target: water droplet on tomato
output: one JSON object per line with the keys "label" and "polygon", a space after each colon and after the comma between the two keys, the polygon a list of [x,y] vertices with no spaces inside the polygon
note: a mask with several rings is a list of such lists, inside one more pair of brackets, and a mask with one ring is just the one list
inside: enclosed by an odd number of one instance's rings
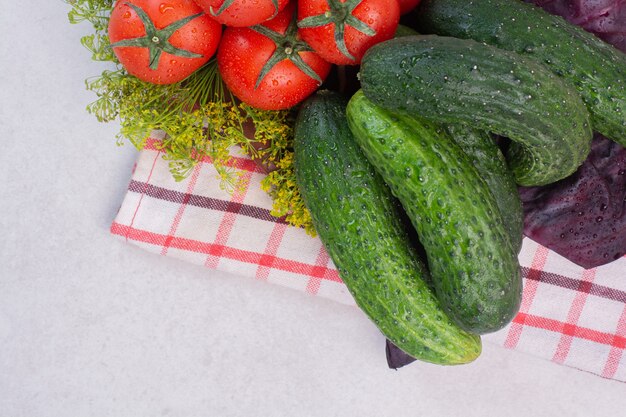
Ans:
{"label": "water droplet on tomato", "polygon": [[175,64],[178,62],[174,59],[172,59],[171,61],[170,59],[170,64],[174,65]]}
{"label": "water droplet on tomato", "polygon": [[174,8],[171,4],[165,3],[161,3],[159,6],[159,10],[162,14],[174,9]]}
{"label": "water droplet on tomato", "polygon": [[278,86],[279,83],[278,80],[274,79],[273,81],[272,79],[272,85],[274,86]]}
{"label": "water droplet on tomato", "polygon": [[123,13],[122,18],[127,19],[129,19],[132,15],[133,14],[129,11],[127,11]]}

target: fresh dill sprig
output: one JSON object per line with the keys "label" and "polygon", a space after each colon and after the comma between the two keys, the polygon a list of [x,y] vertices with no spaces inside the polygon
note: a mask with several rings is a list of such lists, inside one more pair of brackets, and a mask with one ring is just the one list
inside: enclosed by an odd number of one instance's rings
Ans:
{"label": "fresh dill sprig", "polygon": [[86,21],[92,24],[95,33],[81,37],[81,44],[87,48],[92,54],[92,59],[96,61],[105,61],[118,62],[109,45],[109,41],[107,33],[109,18],[113,5],[113,0],[64,0],[72,7],[68,14],[69,21],[73,24],[80,23]]}
{"label": "fresh dill sprig", "polygon": [[310,236],[316,236],[316,232],[313,225],[310,213],[305,205],[298,187],[295,180],[294,161],[294,157],[293,150],[288,149],[280,160],[277,161],[277,169],[273,170],[262,180],[261,185],[262,189],[270,194],[273,200],[273,206],[270,214],[276,217],[284,217],[287,222],[292,225],[298,227],[302,227]]}

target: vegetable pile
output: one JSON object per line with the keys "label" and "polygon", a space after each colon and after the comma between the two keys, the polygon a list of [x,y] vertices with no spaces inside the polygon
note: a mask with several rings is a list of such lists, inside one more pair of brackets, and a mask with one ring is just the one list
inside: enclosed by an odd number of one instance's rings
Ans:
{"label": "vegetable pile", "polygon": [[[626,254],[626,56],[606,42],[559,17],[518,0],[258,0],[69,0],[71,22],[91,21],[95,33],[81,39],[95,60],[112,62],[115,68],[86,83],[99,98],[87,108],[101,121],[121,120],[120,143],[127,139],[140,149],[153,129],[167,133],[161,145],[176,180],[185,178],[198,161],[210,156],[226,190],[238,187],[238,172],[230,168],[230,148],[237,145],[269,172],[261,186],[274,198],[273,215],[319,235],[358,305],[388,339],[388,364],[396,368],[416,359],[444,365],[468,363],[480,355],[480,335],[501,329],[513,319],[520,305],[522,284],[518,259],[523,233],[587,268],[607,263]],[[608,16],[623,12],[619,2],[601,12]],[[575,24],[599,21],[574,15]],[[556,11],[565,10],[555,2],[546,2]],[[622,41],[614,32],[607,40]]]}

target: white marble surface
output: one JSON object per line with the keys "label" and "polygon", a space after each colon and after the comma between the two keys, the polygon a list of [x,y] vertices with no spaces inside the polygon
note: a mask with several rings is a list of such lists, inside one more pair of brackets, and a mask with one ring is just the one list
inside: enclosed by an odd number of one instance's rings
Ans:
{"label": "white marble surface", "polygon": [[626,405],[626,385],[487,344],[480,359],[468,366],[447,368],[416,363],[397,372],[386,369],[383,339],[358,310],[305,294],[147,254],[110,236],[107,229],[122,199],[136,153],[130,146],[117,147],[114,138],[118,126],[99,124],[83,109],[94,97],[83,89],[83,80],[103,68],[92,62],[78,40],[88,27],[68,25],[66,18],[68,6],[61,1],[4,2],[0,16],[0,44],[2,67],[0,74],[0,126],[2,133],[0,157],[0,417],[79,416],[377,416],[605,416],[623,415]]}

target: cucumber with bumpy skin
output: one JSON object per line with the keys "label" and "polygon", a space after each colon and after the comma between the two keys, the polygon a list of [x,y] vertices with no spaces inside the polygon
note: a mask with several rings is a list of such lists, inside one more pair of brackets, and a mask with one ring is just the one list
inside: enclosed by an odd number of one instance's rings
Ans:
{"label": "cucumber with bumpy skin", "polygon": [[453,139],[469,158],[487,184],[494,197],[503,221],[512,243],[513,248],[517,253],[521,249],[523,234],[523,208],[515,180],[506,163],[504,156],[496,144],[494,138],[487,132],[469,128],[465,126],[450,125],[445,128]]}
{"label": "cucumber with bumpy skin", "polygon": [[506,231],[494,197],[469,158],[441,127],[427,121],[393,113],[373,104],[359,91],[350,99],[347,109],[348,122],[357,142],[402,204],[415,228],[427,254],[428,265],[437,295],[448,315],[461,327],[470,332],[487,333],[499,330],[512,320],[520,305],[522,284],[517,254]]}
{"label": "cucumber with bumpy skin", "polygon": [[371,319],[386,337],[407,353],[417,359],[439,364],[460,364],[472,361],[481,353],[480,337],[461,330],[447,317],[433,292],[423,279],[429,274],[412,249],[408,236],[400,219],[400,207],[388,188],[357,146],[347,124],[345,113],[346,101],[337,94],[326,91],[315,94],[301,106],[295,126],[294,152],[297,182],[306,205],[311,213],[314,226],[339,271],[340,276],[359,306]]}
{"label": "cucumber with bumpy skin", "polygon": [[421,31],[447,36],[472,39],[525,55],[542,63],[556,74],[570,81],[578,90],[590,111],[593,129],[626,147],[626,55],[594,35],[568,22],[560,16],[553,15],[536,6],[516,0],[424,0],[420,5],[417,22]]}
{"label": "cucumber with bumpy skin", "polygon": [[547,184],[569,176],[582,164],[589,152],[592,135],[588,111],[575,89],[534,60],[475,41],[430,35],[397,38],[376,45],[368,50],[361,63],[360,77],[363,93],[375,104],[394,111],[422,117],[446,124],[464,124],[508,137],[513,141],[507,154],[507,160],[518,184],[527,186]]}

